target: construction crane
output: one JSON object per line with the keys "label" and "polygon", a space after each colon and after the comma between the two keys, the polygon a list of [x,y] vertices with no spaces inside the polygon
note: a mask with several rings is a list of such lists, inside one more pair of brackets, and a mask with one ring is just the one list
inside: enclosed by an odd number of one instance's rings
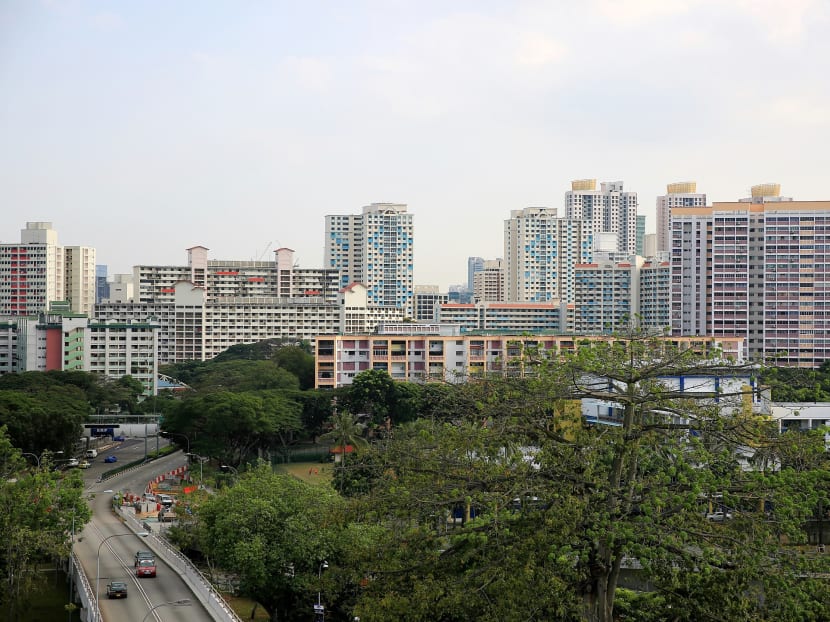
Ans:
{"label": "construction crane", "polygon": [[254,260],[257,261],[261,261],[265,254],[270,250],[274,243],[274,241],[270,241],[265,248]]}

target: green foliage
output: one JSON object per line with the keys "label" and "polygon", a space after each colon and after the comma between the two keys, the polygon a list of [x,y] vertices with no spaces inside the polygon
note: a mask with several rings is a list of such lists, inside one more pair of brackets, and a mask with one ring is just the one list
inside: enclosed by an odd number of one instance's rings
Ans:
{"label": "green foliage", "polygon": [[89,411],[89,406],[83,391],[74,386],[53,384],[48,387],[33,387],[26,389],[0,390],[0,425],[5,425],[13,444],[23,450],[38,454],[45,450],[56,451],[69,451],[74,441],[80,436],[83,424]]}
{"label": "green foliage", "polygon": [[164,373],[186,383],[198,392],[213,391],[231,391],[235,392],[278,389],[283,390],[299,390],[299,382],[296,376],[287,370],[278,366],[270,360],[241,360],[215,361],[188,363],[166,367]]}
{"label": "green foliage", "polygon": [[[346,524],[342,501],[332,490],[310,485],[290,476],[275,474],[268,465],[263,464],[241,477],[237,484],[209,498],[197,511],[199,545],[209,561],[238,574],[242,593],[260,603],[275,620],[308,620],[310,607],[319,589],[329,612],[351,609],[351,597],[359,577],[347,569],[359,567],[373,535],[370,529]],[[325,560],[329,567],[323,571],[320,564]]]}
{"label": "green foliage", "polygon": [[301,429],[301,405],[278,391],[249,391],[240,393],[218,392],[192,395],[178,402],[165,418],[163,425],[163,431],[182,434],[189,438],[191,451],[204,455],[216,457],[225,463],[238,464],[261,450],[266,451],[275,446],[287,447],[294,433]]}
{"label": "green foliage", "polygon": [[42,457],[40,468],[31,469],[18,450],[12,446],[4,428],[0,426],[0,502],[6,510],[0,514],[0,574],[3,578],[3,588],[0,592],[0,608],[9,620],[17,620],[38,588],[48,577],[37,569],[41,564],[69,554],[73,525],[76,534],[90,518],[90,511],[83,497],[83,481],[78,471],[56,472],[48,456]]}
{"label": "green foliage", "polygon": [[[828,472],[811,445],[800,444],[783,470],[744,471],[739,465],[736,452],[750,446],[765,446],[769,428],[745,410],[744,387],[727,379],[749,373],[711,351],[703,353],[637,335],[612,342],[587,343],[563,361],[527,360],[537,376],[524,379],[487,379],[464,388],[463,407],[447,415],[393,428],[392,435],[351,460],[351,471],[363,474],[362,493],[354,498],[353,513],[386,529],[388,538],[379,542],[371,581],[356,604],[361,620],[380,620],[385,615],[403,619],[479,620],[582,619],[609,622],[616,614],[615,601],[623,567],[635,560],[640,578],[656,588],[643,619],[797,620],[798,598],[811,597],[802,607],[816,619],[828,615],[826,600],[804,586],[806,568],[827,573],[827,560],[786,554],[783,543],[804,541],[803,525],[828,496]],[[620,426],[583,426],[578,402],[586,397],[619,405]],[[664,379],[681,374],[689,378],[721,377],[721,390],[696,393],[674,390]],[[705,515],[718,508],[729,512],[731,520],[709,520]]]}
{"label": "green foliage", "polygon": [[770,387],[772,400],[779,402],[811,402],[830,401],[830,363],[825,362],[819,369],[791,367],[768,367],[761,376],[761,381]]}
{"label": "green foliage", "polygon": [[314,356],[301,346],[283,346],[274,353],[272,359],[277,365],[296,376],[299,382],[299,386],[301,390],[309,390],[314,388],[315,384],[315,363]]}

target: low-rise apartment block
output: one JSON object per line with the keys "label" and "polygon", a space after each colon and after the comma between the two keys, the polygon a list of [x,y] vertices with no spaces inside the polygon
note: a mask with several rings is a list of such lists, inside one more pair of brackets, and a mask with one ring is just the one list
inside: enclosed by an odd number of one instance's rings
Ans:
{"label": "low-rise apartment block", "polygon": [[[437,334],[439,330],[432,330],[433,334],[406,334],[318,335],[315,361],[316,387],[321,388],[336,388],[350,384],[358,373],[371,369],[387,371],[394,380],[414,382],[443,382],[460,383],[490,374],[514,376],[523,376],[528,370],[528,351],[540,356],[554,356],[577,349],[581,343],[606,338],[598,336],[493,334]],[[706,338],[678,337],[665,340],[681,348],[694,348],[704,352],[718,347],[725,356],[741,362],[745,355],[743,339],[734,338],[712,339]]]}

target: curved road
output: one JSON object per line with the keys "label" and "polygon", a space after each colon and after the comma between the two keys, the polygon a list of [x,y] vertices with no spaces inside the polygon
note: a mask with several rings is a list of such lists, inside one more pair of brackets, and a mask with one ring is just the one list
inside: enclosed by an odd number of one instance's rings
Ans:
{"label": "curved road", "polygon": [[[121,464],[144,456],[144,439],[125,441],[118,446],[101,452],[84,475],[89,503],[93,513],[92,520],[76,538],[74,547],[94,592],[96,581],[96,568],[100,559],[99,596],[103,621],[140,621],[147,620],[173,622],[206,622],[214,620],[177,574],[157,557],[157,578],[138,578],[134,576],[133,559],[136,550],[150,548],[134,534],[111,509],[111,500],[114,492],[123,491],[141,494],[150,478],[184,464],[184,456],[179,452],[103,482],[96,483],[97,476],[116,465],[103,464],[104,455],[115,454]],[[106,596],[106,585],[111,580],[127,581],[129,598],[108,600]],[[192,606],[163,606],[150,613],[153,606],[186,598],[191,600]],[[155,449],[155,439],[149,449]]]}

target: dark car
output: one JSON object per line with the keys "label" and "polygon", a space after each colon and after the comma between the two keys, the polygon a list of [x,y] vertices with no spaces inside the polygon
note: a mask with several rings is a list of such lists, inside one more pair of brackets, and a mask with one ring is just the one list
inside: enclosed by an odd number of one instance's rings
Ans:
{"label": "dark car", "polygon": [[122,442],[126,440],[124,436],[122,435],[116,435],[118,436],[113,436],[112,439],[115,442]]}
{"label": "dark car", "polygon": [[127,588],[127,584],[122,581],[113,581],[107,585],[107,595],[109,599],[116,598],[127,598],[128,594]]}
{"label": "dark car", "polygon": [[104,460],[105,463],[113,463],[117,462],[117,456],[113,455],[108,455]]}

